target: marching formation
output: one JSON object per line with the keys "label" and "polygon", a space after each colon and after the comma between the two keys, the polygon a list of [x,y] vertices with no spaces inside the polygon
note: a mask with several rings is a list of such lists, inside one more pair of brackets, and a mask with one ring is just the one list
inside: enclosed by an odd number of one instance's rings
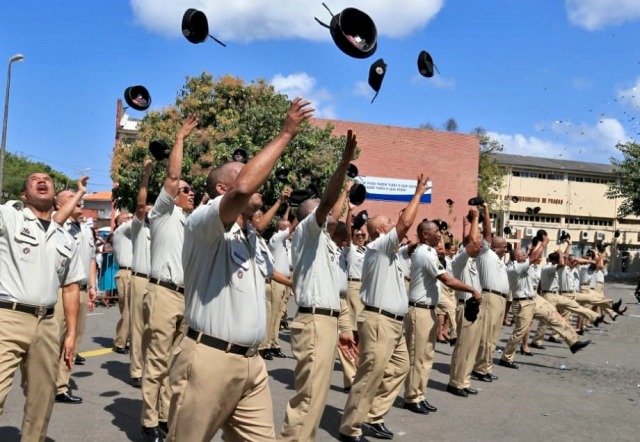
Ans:
{"label": "marching formation", "polygon": [[[426,399],[436,343],[449,343],[453,348],[447,392],[459,397],[479,394],[470,381],[494,382],[493,357],[509,309],[513,314],[513,330],[498,364],[517,370],[516,355],[532,356],[531,348],[542,349],[547,327],[553,329],[549,340],[564,341],[573,354],[590,344],[579,339],[585,328],[625,312],[604,295],[604,252],[593,249],[584,257],[572,256],[570,237],[555,251],[542,229],[526,249],[492,233],[489,205],[477,197],[465,220],[460,242],[455,242],[446,225],[436,219],[415,220],[421,197],[431,185],[425,174],[418,175],[414,196],[395,221],[384,214],[353,213],[355,205],[348,200],[353,181],[344,181],[357,147],[356,135],[348,131],[342,157],[323,192],[293,201],[291,189],[286,188],[275,205],[263,213],[261,189],[302,123],[314,114],[310,102],[297,98],[292,102],[280,133],[251,160],[223,163],[206,176],[206,198],[196,207],[193,188],[182,179],[183,142],[199,125],[194,116],[185,119],[169,155],[165,182],[154,202],[147,200],[153,162],[146,159],[135,212],[117,216],[113,245],[119,268],[116,278],[121,316],[116,328],[113,351],[130,355],[131,386],[142,389],[141,435],[145,441],[209,442],[220,429],[228,441],[313,441],[324,410],[337,354],[342,370],[346,398],[338,439],[357,442],[365,435],[389,440],[395,436],[383,419],[401,391],[406,411],[425,416],[438,410]],[[33,173],[25,180],[22,203],[0,206],[0,413],[19,367],[26,399],[21,440],[44,441],[53,404],[83,402],[68,389],[70,374],[85,328],[87,312],[93,309],[96,293],[95,245],[92,232],[80,221],[87,177],[79,181],[78,190],[55,193],[52,179],[44,173]],[[288,402],[283,425],[275,426],[266,361],[283,355],[278,334],[291,295],[295,300],[298,312],[289,325],[295,368],[295,392]],[[269,239],[261,237],[283,206],[287,206]],[[540,321],[533,341],[528,340],[534,318]]]}

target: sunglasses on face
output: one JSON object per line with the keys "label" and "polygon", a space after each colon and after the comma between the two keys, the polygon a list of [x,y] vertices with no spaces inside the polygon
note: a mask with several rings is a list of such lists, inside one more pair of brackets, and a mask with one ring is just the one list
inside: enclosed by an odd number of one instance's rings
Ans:
{"label": "sunglasses on face", "polygon": [[367,235],[363,234],[355,234],[354,236],[357,238],[363,238]]}
{"label": "sunglasses on face", "polygon": [[194,192],[192,188],[193,187],[187,186],[181,186],[183,187],[179,187],[179,189],[182,193],[187,194]]}

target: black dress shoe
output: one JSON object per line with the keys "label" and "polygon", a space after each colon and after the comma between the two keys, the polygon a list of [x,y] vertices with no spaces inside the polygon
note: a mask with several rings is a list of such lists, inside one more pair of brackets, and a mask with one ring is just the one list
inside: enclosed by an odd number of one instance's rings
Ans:
{"label": "black dress shoe", "polygon": [[612,304],[612,310],[618,313],[622,303],[622,299],[620,298],[618,301]]}
{"label": "black dress shoe", "polygon": [[280,329],[283,330],[289,330],[289,325],[287,320],[281,320],[280,325]]}
{"label": "black dress shoe", "polygon": [[423,407],[427,409],[430,412],[437,412],[437,407],[431,405],[428,401],[424,400],[421,403]]}
{"label": "black dress shoe", "polygon": [[165,438],[162,432],[158,426],[154,427],[142,427],[142,441],[147,442],[164,442]]}
{"label": "black dress shoe", "polygon": [[87,360],[83,357],[79,355],[76,355],[75,360],[75,365],[84,365],[86,361]]}
{"label": "black dress shoe", "polygon": [[267,348],[268,349],[265,349],[259,350],[259,353],[262,358],[266,360],[273,360],[273,358],[271,350]]}
{"label": "black dress shoe", "polygon": [[576,333],[581,336],[583,336],[585,332],[585,330],[583,329],[579,330]]}
{"label": "black dress shoe", "polygon": [[168,423],[165,421],[159,421],[158,423],[158,427],[161,432],[162,432],[164,437],[166,438],[169,432]]}
{"label": "black dress shoe", "polygon": [[492,382],[493,380],[490,374],[483,374],[473,371],[472,371],[471,375],[471,379],[477,380],[485,382]]}
{"label": "black dress shoe", "polygon": [[544,350],[547,348],[542,345],[534,343],[531,343],[528,345],[532,348],[543,350]]}
{"label": "black dress shoe", "polygon": [[344,387],[343,390],[344,393],[349,394],[351,390],[351,386],[347,387]]}
{"label": "black dress shoe", "polygon": [[125,348],[115,346],[112,348],[113,352],[115,352],[119,354],[127,354],[130,352]]}
{"label": "black dress shoe", "polygon": [[385,425],[384,422],[374,424],[370,423],[363,423],[363,428],[367,428],[371,434],[375,437],[383,439],[392,439],[394,435]]}
{"label": "black dress shoe", "polygon": [[141,388],[142,386],[142,382],[141,378],[132,378],[130,382],[130,385],[135,388]]}
{"label": "black dress shoe", "polygon": [[514,369],[518,369],[519,368],[518,365],[511,361],[507,361],[502,359],[500,359],[499,364],[501,366]]}
{"label": "black dress shoe", "polygon": [[498,376],[491,374],[493,373],[489,373],[486,375],[490,380],[491,378],[491,381],[497,380],[499,379]]}
{"label": "black dress shoe", "polygon": [[520,354],[523,355],[529,356],[533,356],[533,353],[529,351],[524,351],[523,347],[521,345],[520,347]]}
{"label": "black dress shoe", "polygon": [[425,415],[429,414],[429,409],[425,408],[422,402],[412,403],[406,403],[405,401],[404,408],[412,412]]}
{"label": "black dress shoe", "polygon": [[445,344],[449,343],[449,340],[447,339],[437,339],[437,343],[440,343]]}
{"label": "black dress shoe", "polygon": [[469,394],[473,395],[477,395],[478,394],[478,390],[471,388],[465,388],[464,391]]}
{"label": "black dress shoe", "polygon": [[453,338],[449,340],[449,344],[451,347],[455,346],[455,345],[457,341],[457,337],[455,338]]}
{"label": "black dress shoe", "polygon": [[346,442],[364,442],[365,440],[360,436],[351,436],[340,433],[339,434],[339,441]]}
{"label": "black dress shoe", "polygon": [[468,392],[463,389],[457,388],[447,384],[446,391],[454,395],[461,397],[468,397]]}
{"label": "black dress shoe", "polygon": [[585,341],[579,341],[570,346],[570,349],[573,354],[577,353],[579,351],[590,344],[591,343],[590,339]]}
{"label": "black dress shoe", "polygon": [[270,352],[273,357],[283,358],[287,358],[287,356],[282,352],[280,348],[272,348],[271,347]]}
{"label": "black dress shoe", "polygon": [[81,397],[76,396],[72,395],[69,391],[66,392],[61,394],[57,394],[55,397],[55,401],[59,403],[76,404],[81,404],[83,401]]}
{"label": "black dress shoe", "polygon": [[552,336],[551,335],[548,339],[548,342],[555,343],[562,343],[562,341],[561,340],[556,338]]}

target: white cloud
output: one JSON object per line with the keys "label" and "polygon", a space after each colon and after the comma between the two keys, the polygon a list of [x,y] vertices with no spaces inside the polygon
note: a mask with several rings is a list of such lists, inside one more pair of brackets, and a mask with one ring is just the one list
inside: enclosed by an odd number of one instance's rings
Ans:
{"label": "white cloud", "polygon": [[443,77],[439,74],[435,73],[433,77],[427,78],[419,74],[414,75],[411,80],[411,84],[417,85],[424,83],[440,89],[450,90],[454,90],[456,86],[456,82],[454,79]]}
{"label": "white cloud", "polygon": [[353,94],[357,96],[361,96],[369,98],[373,98],[373,97],[375,93],[368,84],[367,82],[363,81],[358,81],[355,85],[353,92]]}
{"label": "white cloud", "polygon": [[617,98],[623,103],[631,106],[636,108],[640,107],[640,78],[638,78],[633,86],[626,89],[620,90],[617,93]]}
{"label": "white cloud", "polygon": [[334,97],[327,89],[316,89],[316,79],[305,72],[300,72],[284,76],[277,73],[271,81],[271,83],[277,91],[288,96],[291,100],[299,96],[312,101],[312,106],[316,108],[315,117],[336,119],[337,117],[335,106],[333,103]]}
{"label": "white cloud", "polygon": [[[174,37],[181,34],[181,23],[184,12],[190,7],[204,11],[208,18],[210,33],[224,41],[235,41],[248,42],[258,40],[289,39],[330,40],[329,31],[315,22],[314,16],[329,25],[331,16],[318,0],[236,0],[224,2],[211,0],[191,0],[187,2],[172,0],[129,0],[136,20],[146,28]],[[444,0],[368,0],[364,6],[356,6],[371,16],[376,24],[378,34],[390,37],[402,37],[410,34],[426,25],[442,9]],[[332,0],[329,6],[335,15],[345,8],[354,6],[352,1],[342,0]]]}
{"label": "white cloud", "polygon": [[572,24],[579,26],[591,31],[601,29],[608,26],[621,24],[625,22],[630,22],[640,19],[640,1],[636,0],[565,0],[566,7],[569,20]]}
{"label": "white cloud", "polygon": [[552,142],[533,136],[527,136],[520,134],[511,135],[488,132],[488,135],[501,143],[504,147],[504,153],[540,157],[556,157],[566,148],[561,144]]}

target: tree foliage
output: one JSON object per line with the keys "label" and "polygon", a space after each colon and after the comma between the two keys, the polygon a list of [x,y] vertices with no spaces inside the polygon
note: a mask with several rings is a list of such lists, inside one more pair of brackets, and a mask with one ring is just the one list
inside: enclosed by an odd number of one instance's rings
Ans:
{"label": "tree foliage", "polygon": [[[285,95],[276,93],[272,87],[261,79],[246,85],[243,80],[227,75],[214,80],[210,74],[204,72],[198,77],[187,77],[186,82],[177,95],[175,104],[160,111],[149,112],[141,122],[137,139],[132,143],[120,145],[114,152],[111,169],[112,178],[117,185],[113,193],[114,202],[117,207],[133,209],[142,175],[144,157],[148,155],[149,141],[163,139],[171,146],[186,115],[194,114],[198,119],[199,125],[185,141],[182,178],[193,186],[199,199],[204,193],[204,184],[209,171],[230,160],[232,152],[238,148],[244,148],[251,158],[279,134],[290,103]],[[275,168],[285,167],[290,170],[290,185],[294,188],[302,188],[312,183],[323,189],[341,157],[345,138],[332,136],[332,127],[316,128],[305,122],[297,136],[289,145]],[[261,190],[266,207],[272,206],[284,187],[273,174]],[[155,165],[150,181],[150,196],[158,194],[166,174],[167,161],[163,160]]]}
{"label": "tree foliage", "polygon": [[626,143],[620,143],[615,146],[622,154],[622,160],[611,158],[610,160],[613,168],[612,175],[618,178],[616,181],[609,184],[606,196],[611,199],[620,198],[623,200],[618,208],[618,217],[625,217],[631,215],[640,216],[640,145],[636,142],[630,142]]}
{"label": "tree foliage", "polygon": [[76,182],[62,173],[55,170],[48,165],[42,162],[34,162],[29,160],[27,156],[7,152],[5,157],[3,187],[3,193],[9,193],[8,197],[4,198],[0,195],[0,202],[13,199],[20,199],[24,182],[27,177],[33,173],[38,172],[43,172],[49,174],[53,180],[56,191],[75,186]]}

